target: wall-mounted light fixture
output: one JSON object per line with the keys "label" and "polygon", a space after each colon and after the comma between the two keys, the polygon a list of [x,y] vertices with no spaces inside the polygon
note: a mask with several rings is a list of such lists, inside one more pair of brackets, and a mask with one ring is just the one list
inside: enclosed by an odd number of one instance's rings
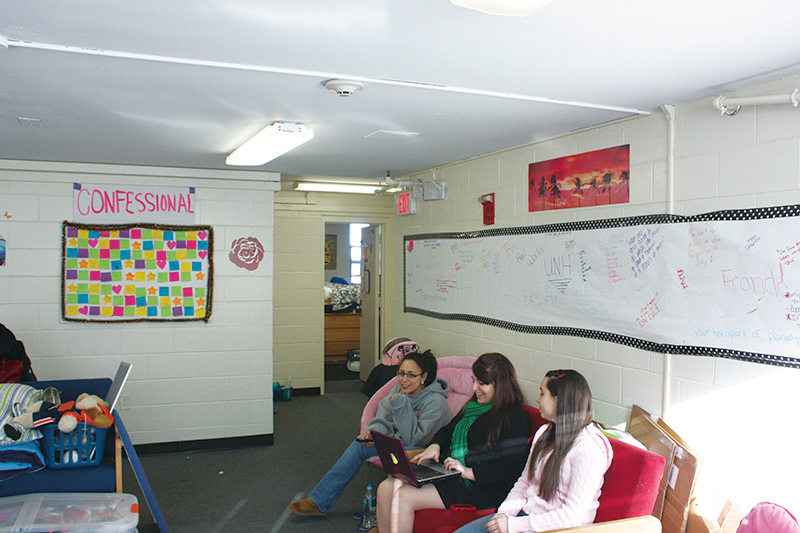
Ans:
{"label": "wall-mounted light fixture", "polygon": [[522,17],[527,16],[550,3],[553,0],[450,0],[452,4],[490,14]]}
{"label": "wall-mounted light fixture", "polygon": [[288,152],[314,138],[313,131],[302,124],[297,123],[275,122],[259,132],[226,157],[226,164],[238,166],[257,166],[262,165]]}
{"label": "wall-mounted light fixture", "polygon": [[366,194],[373,194],[382,187],[378,184],[374,185],[344,183],[322,182],[299,182],[294,182],[293,189],[300,191],[327,192],[349,193]]}

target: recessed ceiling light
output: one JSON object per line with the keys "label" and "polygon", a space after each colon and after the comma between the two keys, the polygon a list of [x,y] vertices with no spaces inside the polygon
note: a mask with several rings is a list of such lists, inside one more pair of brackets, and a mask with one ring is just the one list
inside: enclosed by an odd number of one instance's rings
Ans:
{"label": "recessed ceiling light", "polygon": [[384,136],[416,136],[420,134],[417,132],[399,131],[385,130],[378,130],[365,136],[365,138]]}
{"label": "recessed ceiling light", "polygon": [[43,125],[42,120],[34,118],[30,118],[18,117],[18,121],[22,126],[33,127],[42,127]]}

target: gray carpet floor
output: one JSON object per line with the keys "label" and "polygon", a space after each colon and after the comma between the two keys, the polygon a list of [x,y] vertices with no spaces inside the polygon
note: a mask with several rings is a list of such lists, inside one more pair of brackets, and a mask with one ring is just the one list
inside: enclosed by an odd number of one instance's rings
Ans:
{"label": "gray carpet floor", "polygon": [[[276,402],[273,445],[220,451],[146,455],[139,457],[171,533],[270,532],[358,532],[359,521],[352,515],[361,512],[361,501],[368,481],[375,487],[387,476],[380,469],[365,464],[325,518],[297,517],[285,509],[289,503],[306,495],[333,464],[358,432],[360,417],[367,400],[359,391],[363,383],[359,380],[326,382],[325,396],[294,396],[289,402]],[[136,495],[140,503],[139,533],[155,533],[159,531],[128,462],[124,460],[123,486],[125,492]]]}

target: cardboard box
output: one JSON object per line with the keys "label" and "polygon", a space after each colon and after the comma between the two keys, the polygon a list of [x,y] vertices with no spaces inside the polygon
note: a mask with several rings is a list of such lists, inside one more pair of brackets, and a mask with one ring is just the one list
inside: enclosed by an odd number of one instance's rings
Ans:
{"label": "cardboard box", "polygon": [[743,516],[741,508],[732,500],[728,499],[722,509],[717,520],[722,529],[723,533],[734,533],[737,531]]}
{"label": "cardboard box", "polygon": [[676,444],[658,428],[656,423],[647,412],[635,404],[632,409],[627,431],[650,451],[659,455],[665,459],[665,469],[660,483],[658,496],[652,515],[661,520],[663,512],[667,486],[672,465]]}
{"label": "cardboard box", "polygon": [[736,533],[742,518],[742,512],[736,503],[729,499],[727,501],[723,507],[716,521],[708,517],[712,510],[703,508],[702,504],[698,502],[698,498],[695,498],[690,510],[686,529],[686,533]]}
{"label": "cardboard box", "polygon": [[[666,495],[664,510],[662,517],[662,522],[666,531],[674,530],[683,533],[687,523],[690,509],[701,467],[701,461],[697,452],[660,418],[657,422],[659,428],[676,444]],[[667,529],[674,526],[675,529]]]}
{"label": "cardboard box", "polygon": [[697,505],[692,505],[689,512],[686,530],[686,533],[722,533],[723,531],[717,522],[705,515]]}
{"label": "cardboard box", "polygon": [[699,455],[671,428],[661,420],[655,421],[648,412],[637,406],[633,406],[629,427],[629,432],[647,447],[649,451],[659,454],[666,459],[665,474],[662,480],[654,515],[662,521],[664,533],[684,533],[689,517],[694,492],[701,466]]}

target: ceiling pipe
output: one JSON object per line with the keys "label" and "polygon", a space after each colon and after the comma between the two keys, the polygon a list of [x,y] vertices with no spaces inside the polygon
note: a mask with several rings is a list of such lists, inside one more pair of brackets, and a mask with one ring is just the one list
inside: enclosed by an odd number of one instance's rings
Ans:
{"label": "ceiling pipe", "polygon": [[785,95],[774,95],[747,97],[727,97],[720,95],[713,100],[714,107],[723,115],[733,116],[739,112],[741,106],[756,105],[791,104],[796,108],[800,103],[800,89],[796,88],[791,94]]}
{"label": "ceiling pipe", "polygon": [[165,63],[237,70],[261,72],[329,79],[341,79],[357,82],[413,88],[526,101],[593,109],[645,116],[651,115],[649,111],[632,108],[520,94],[476,89],[420,82],[356,76],[326,72],[212,61],[107,50],[9,39],[8,46],[86,55],[91,55]]}
{"label": "ceiling pipe", "polygon": [[[674,214],[674,154],[675,132],[675,106],[666,104],[661,106],[661,109],[665,114],[668,123],[667,164],[667,210],[668,214]],[[671,397],[671,376],[672,354],[666,352],[663,359],[662,404],[662,409],[661,418],[666,420],[670,411]]]}
{"label": "ceiling pipe", "polygon": [[668,124],[668,139],[667,170],[668,174],[667,179],[667,212],[674,215],[674,152],[675,130],[674,120],[675,116],[675,106],[666,104],[661,106],[661,109],[665,114]]}

